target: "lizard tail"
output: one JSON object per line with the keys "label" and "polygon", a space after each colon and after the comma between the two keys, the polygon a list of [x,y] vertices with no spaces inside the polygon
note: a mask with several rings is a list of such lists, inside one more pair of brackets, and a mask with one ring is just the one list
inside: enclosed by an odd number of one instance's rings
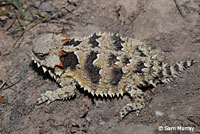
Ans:
{"label": "lizard tail", "polygon": [[169,82],[173,79],[172,78],[176,77],[178,74],[191,66],[197,62],[194,60],[187,60],[185,61],[181,61],[176,63],[172,65],[165,64],[161,63],[160,68],[156,68],[156,69],[154,74],[156,74],[160,81],[165,82],[163,83]]}

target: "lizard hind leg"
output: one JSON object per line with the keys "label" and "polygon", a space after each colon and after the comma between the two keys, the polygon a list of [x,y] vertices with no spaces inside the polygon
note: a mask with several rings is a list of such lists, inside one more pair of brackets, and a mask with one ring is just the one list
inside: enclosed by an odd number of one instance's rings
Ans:
{"label": "lizard hind leg", "polygon": [[131,112],[135,111],[138,114],[142,108],[144,108],[145,105],[144,100],[144,94],[142,90],[138,88],[133,88],[132,86],[128,88],[127,87],[127,92],[129,93],[132,100],[132,103],[129,103],[125,105],[122,109],[120,113],[120,115],[122,119]]}
{"label": "lizard hind leg", "polygon": [[66,85],[64,85],[60,88],[55,89],[57,90],[51,91],[47,91],[43,94],[41,94],[41,97],[37,99],[37,104],[39,104],[43,103],[47,101],[48,104],[56,100],[65,100],[69,99],[75,95],[75,87],[76,89],[75,82],[73,80],[68,78],[67,81],[69,81],[64,84]]}

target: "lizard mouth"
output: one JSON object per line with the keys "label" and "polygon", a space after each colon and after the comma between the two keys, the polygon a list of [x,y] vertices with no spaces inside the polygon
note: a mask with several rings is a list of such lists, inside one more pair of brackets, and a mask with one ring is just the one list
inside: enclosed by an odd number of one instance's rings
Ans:
{"label": "lizard mouth", "polygon": [[39,62],[37,60],[34,56],[32,56],[32,60],[34,64],[36,64],[39,69],[41,67],[44,73],[48,72],[51,77],[57,81],[58,77],[56,75],[54,71],[54,69],[46,67],[47,66],[44,66]]}

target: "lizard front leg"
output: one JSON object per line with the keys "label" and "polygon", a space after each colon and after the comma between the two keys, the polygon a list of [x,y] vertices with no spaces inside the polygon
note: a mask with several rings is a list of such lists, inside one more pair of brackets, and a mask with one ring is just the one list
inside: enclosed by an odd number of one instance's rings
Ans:
{"label": "lizard front leg", "polygon": [[47,101],[47,103],[50,103],[56,100],[65,100],[69,99],[75,95],[75,90],[76,86],[74,80],[71,78],[66,78],[62,79],[60,83],[61,87],[62,88],[59,88],[53,91],[47,91],[43,94],[41,94],[41,97],[37,99],[37,103],[39,104],[43,103]]}

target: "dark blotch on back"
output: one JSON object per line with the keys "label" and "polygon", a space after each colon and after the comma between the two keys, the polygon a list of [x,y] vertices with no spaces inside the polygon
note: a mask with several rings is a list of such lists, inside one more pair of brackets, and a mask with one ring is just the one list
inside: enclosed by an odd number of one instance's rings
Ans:
{"label": "dark blotch on back", "polygon": [[141,61],[139,61],[136,65],[136,66],[133,72],[136,73],[143,73],[142,69],[145,68],[146,68],[143,62]]}
{"label": "dark blotch on back", "polygon": [[163,66],[163,62],[159,61],[158,62],[158,66],[162,67]]}
{"label": "dark blotch on back", "polygon": [[108,63],[109,65],[113,65],[117,60],[118,62],[117,57],[117,56],[113,54],[110,54],[108,58]]}
{"label": "dark blotch on back", "polygon": [[70,67],[70,69],[74,70],[77,64],[79,64],[77,56],[73,53],[75,52],[66,52],[65,51],[66,55],[60,56],[60,60],[63,65],[63,69],[64,67],[65,69],[69,67]]}
{"label": "dark blotch on back", "polygon": [[[196,62],[193,60],[183,62],[183,67],[186,69],[186,68],[188,68],[189,66],[192,66]],[[188,63],[188,62],[190,62]],[[191,63],[189,64],[189,63]]]}
{"label": "dark blotch on back", "polygon": [[137,47],[136,48],[136,49],[140,54],[141,57],[146,57],[148,56],[144,54],[144,52]]}
{"label": "dark blotch on back", "polygon": [[191,65],[195,64],[195,60],[191,60]]}
{"label": "dark blotch on back", "polygon": [[171,75],[170,65],[169,67],[169,65],[165,67],[166,71],[167,74],[170,75]]}
{"label": "dark blotch on back", "polygon": [[85,68],[88,74],[88,75],[93,83],[98,83],[101,77],[99,73],[100,69],[99,67],[93,65],[93,62],[96,58],[97,60],[97,55],[98,53],[93,51],[92,50],[88,56],[87,55],[86,62],[84,68]]}
{"label": "dark blotch on back", "polygon": [[163,72],[161,69],[158,74],[158,77],[161,79],[164,77]]}
{"label": "dark blotch on back", "polygon": [[112,38],[112,42],[116,50],[118,50],[118,51],[122,49],[123,47],[121,44],[126,42],[122,40],[120,36],[118,36],[115,34],[110,38]]}
{"label": "dark blotch on back", "polygon": [[74,41],[74,39],[72,39],[68,41],[63,44],[65,46],[74,46],[75,47],[79,45],[82,41]]}
{"label": "dark blotch on back", "polygon": [[126,56],[124,56],[122,60],[122,62],[126,65],[130,63],[129,59],[130,60],[131,59]]}
{"label": "dark blotch on back", "polygon": [[113,68],[112,72],[111,76],[112,74],[111,83],[113,85],[118,85],[119,81],[122,79],[123,73],[121,68]]}
{"label": "dark blotch on back", "polygon": [[97,47],[98,47],[99,43],[99,42],[96,40],[102,36],[97,36],[95,32],[92,37],[89,38],[89,40],[88,44],[92,44],[92,48]]}
{"label": "dark blotch on back", "polygon": [[175,65],[173,65],[174,70],[178,73],[180,70],[179,71],[179,67],[176,63]]}
{"label": "dark blotch on back", "polygon": [[183,66],[185,70],[188,66],[186,61],[184,61],[182,65],[183,65]]}

